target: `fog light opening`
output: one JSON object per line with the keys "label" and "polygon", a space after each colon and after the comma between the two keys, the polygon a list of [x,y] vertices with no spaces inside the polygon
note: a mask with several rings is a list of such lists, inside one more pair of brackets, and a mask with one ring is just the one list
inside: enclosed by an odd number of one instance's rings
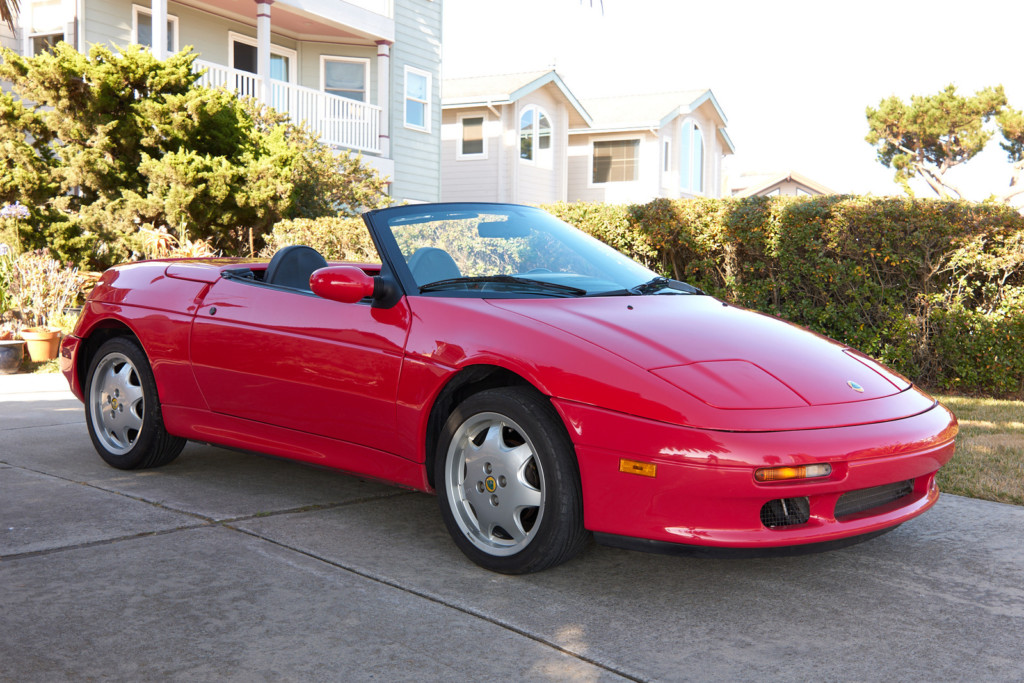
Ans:
{"label": "fog light opening", "polygon": [[763,525],[768,528],[790,527],[807,523],[810,517],[809,499],[805,497],[795,498],[777,499],[769,501],[762,506],[760,513],[760,518]]}

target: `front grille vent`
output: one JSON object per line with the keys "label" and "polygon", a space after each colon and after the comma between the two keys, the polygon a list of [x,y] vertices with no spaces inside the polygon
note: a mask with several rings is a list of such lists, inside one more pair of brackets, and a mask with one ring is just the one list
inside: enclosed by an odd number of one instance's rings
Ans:
{"label": "front grille vent", "polygon": [[913,490],[913,479],[880,486],[853,491],[843,494],[838,500],[835,511],[835,516],[838,521],[850,517],[895,501],[911,494]]}
{"label": "front grille vent", "polygon": [[761,509],[760,516],[763,525],[768,528],[788,527],[803,524],[809,520],[810,512],[809,499],[805,497],[797,498],[777,499],[768,501]]}

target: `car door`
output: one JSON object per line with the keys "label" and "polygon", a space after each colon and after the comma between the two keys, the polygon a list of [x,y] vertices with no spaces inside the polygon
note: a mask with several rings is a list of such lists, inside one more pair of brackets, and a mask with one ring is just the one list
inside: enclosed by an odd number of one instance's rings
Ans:
{"label": "car door", "polygon": [[410,320],[409,310],[404,299],[389,309],[373,308],[367,303],[348,304],[322,299],[308,292],[277,288],[234,278],[223,278],[214,283],[203,300],[191,332],[191,359],[196,378],[211,411],[318,435],[396,453],[395,439],[397,387]]}

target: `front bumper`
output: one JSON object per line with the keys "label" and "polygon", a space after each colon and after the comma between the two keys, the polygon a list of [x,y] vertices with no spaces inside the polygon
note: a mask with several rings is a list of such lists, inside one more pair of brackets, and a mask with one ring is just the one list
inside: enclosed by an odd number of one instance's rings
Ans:
{"label": "front bumper", "polygon": [[[934,473],[953,456],[956,419],[941,405],[909,418],[864,425],[825,429],[753,433],[702,430],[666,424],[571,402],[555,400],[576,448],[583,490],[585,526],[603,539],[627,546],[627,539],[658,542],[729,549],[768,548],[837,542],[890,529],[926,511],[939,496]],[[836,505],[843,494],[897,483],[909,482],[900,498],[836,518]],[[753,480],[756,468],[830,462],[832,473],[820,479],[762,483]],[[807,521],[789,526],[767,527],[762,520],[762,510],[770,501],[806,499]],[[618,470],[621,458],[656,464],[656,476],[649,477]]]}

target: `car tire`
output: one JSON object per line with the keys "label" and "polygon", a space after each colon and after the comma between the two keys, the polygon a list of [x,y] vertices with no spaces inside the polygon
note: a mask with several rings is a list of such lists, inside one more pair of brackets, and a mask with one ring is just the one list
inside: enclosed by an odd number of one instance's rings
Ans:
{"label": "car tire", "polygon": [[489,389],[471,396],[456,407],[444,426],[435,460],[435,483],[443,519],[456,544],[472,561],[489,570],[509,574],[536,572],[558,565],[579,554],[590,535],[584,528],[581,485],[574,448],[557,413],[545,397],[526,387]]}
{"label": "car tire", "polygon": [[142,348],[133,338],[115,337],[103,343],[93,358],[86,377],[85,396],[86,422],[94,447],[105,462],[114,467],[127,470],[157,467],[172,462],[179,454],[188,440],[170,435],[164,428],[157,389],[150,365]]}

